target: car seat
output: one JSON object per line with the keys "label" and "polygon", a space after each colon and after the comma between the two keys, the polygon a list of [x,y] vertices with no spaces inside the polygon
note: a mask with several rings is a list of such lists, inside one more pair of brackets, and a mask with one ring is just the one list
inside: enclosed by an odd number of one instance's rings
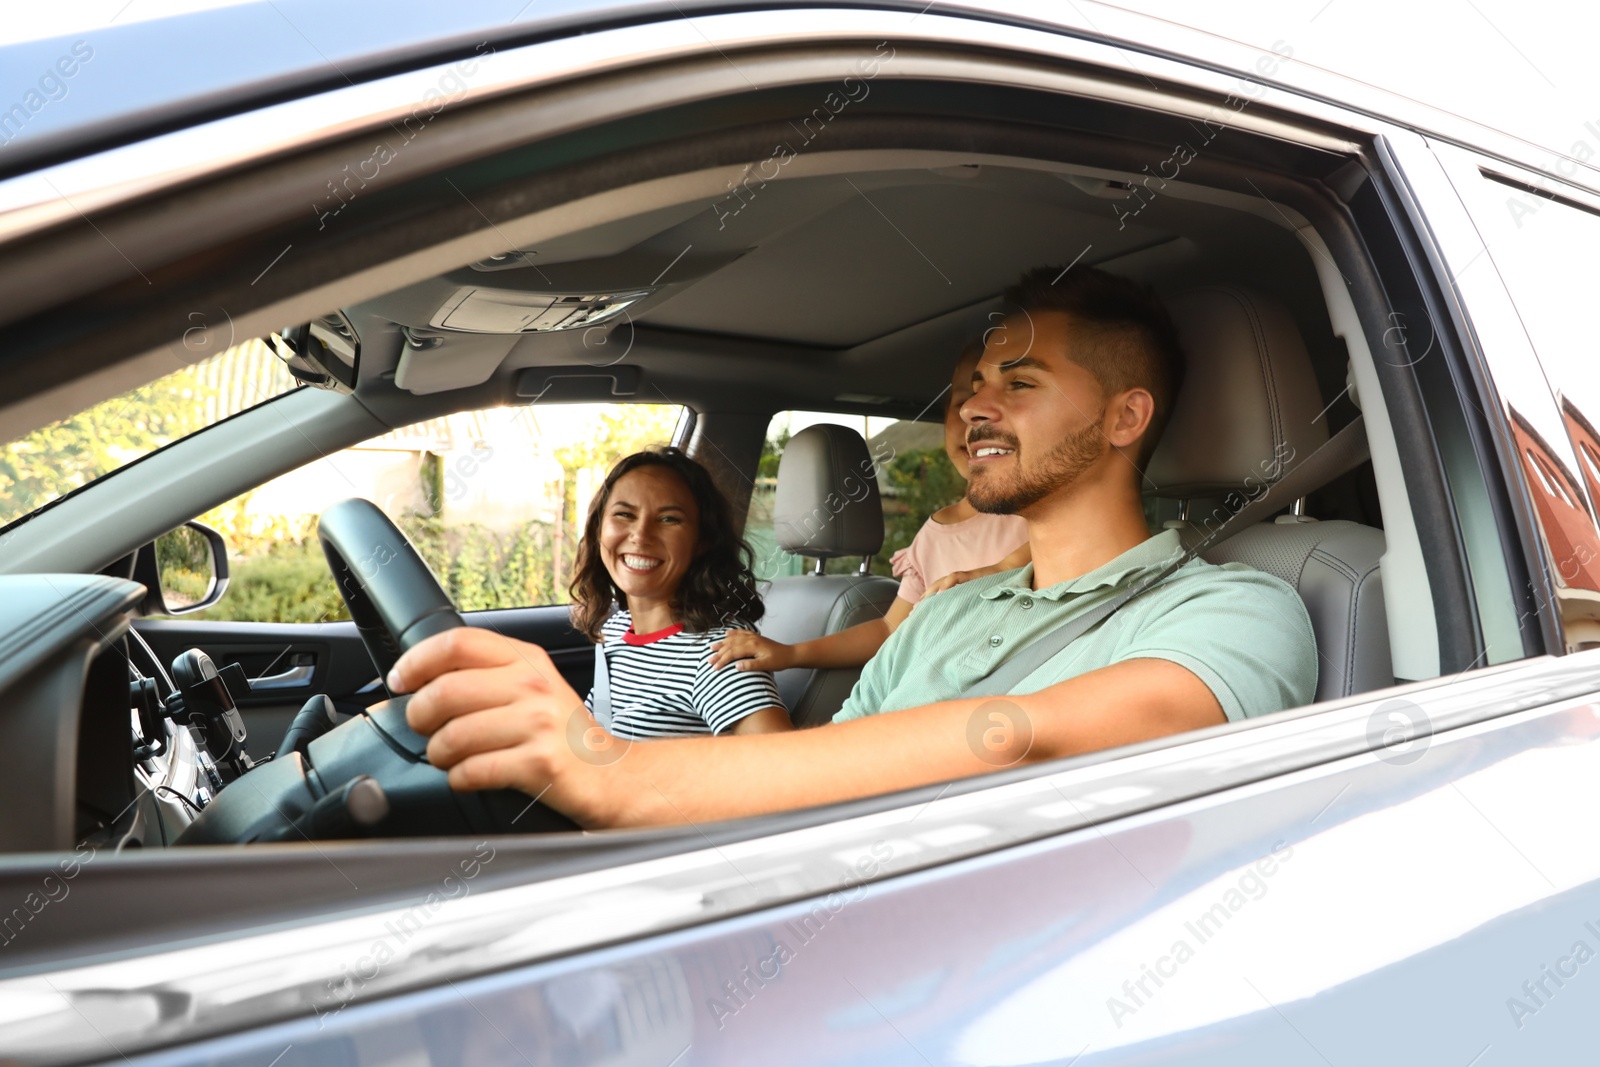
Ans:
{"label": "car seat", "polygon": [[[1283,464],[1304,458],[1329,439],[1323,403],[1303,339],[1288,311],[1276,299],[1238,286],[1213,286],[1186,293],[1167,302],[1188,358],[1187,374],[1168,426],[1146,469],[1145,492],[1188,502],[1187,516],[1177,523],[1189,543],[1213,530],[1280,475]],[[1242,562],[1283,579],[1297,590],[1309,612],[1319,651],[1318,700],[1329,700],[1394,684],[1380,570],[1385,543],[1381,530],[1345,520],[1323,521],[1293,513],[1248,528],[1201,554],[1212,563]]]}
{"label": "car seat", "polygon": [[[780,459],[774,508],[775,537],[781,549],[818,561],[812,574],[775,579],[763,589],[765,611],[758,629],[765,636],[790,645],[832,634],[886,614],[899,588],[894,579],[865,572],[868,559],[882,548],[884,521],[874,463],[859,432],[836,424],[819,424],[803,429],[789,440]],[[776,673],[778,689],[797,728],[826,723],[841,706],[860,675],[859,669],[794,668]],[[820,574],[823,560],[843,557],[863,557],[860,572],[849,575]]]}

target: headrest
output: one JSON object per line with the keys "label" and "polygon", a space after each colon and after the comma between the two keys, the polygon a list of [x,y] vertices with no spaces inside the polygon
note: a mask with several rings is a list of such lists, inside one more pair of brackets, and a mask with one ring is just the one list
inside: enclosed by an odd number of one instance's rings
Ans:
{"label": "headrest", "polygon": [[1317,420],[1323,402],[1303,340],[1289,312],[1275,299],[1243,287],[1217,286],[1190,291],[1167,302],[1187,358],[1187,371],[1171,418],[1145,472],[1155,495],[1174,498],[1215,497],[1240,488],[1270,484],[1282,476],[1283,467],[1311,453],[1327,440],[1326,421]]}
{"label": "headrest", "polygon": [[774,506],[774,525],[777,544],[786,551],[811,557],[871,556],[877,553],[884,540],[884,522],[874,463],[859,432],[836,424],[817,424],[800,431],[788,440],[780,460]]}

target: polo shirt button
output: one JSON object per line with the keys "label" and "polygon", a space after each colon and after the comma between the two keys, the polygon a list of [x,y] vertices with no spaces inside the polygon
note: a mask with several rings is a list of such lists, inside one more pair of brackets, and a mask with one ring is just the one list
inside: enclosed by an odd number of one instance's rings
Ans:
{"label": "polo shirt button", "polygon": [[1003,639],[999,634],[992,635],[989,639],[989,645],[992,647],[998,647],[1003,643]]}
{"label": "polo shirt button", "polygon": [[1033,605],[1033,599],[1025,597],[1018,601],[1020,608],[1025,609],[1030,609]]}

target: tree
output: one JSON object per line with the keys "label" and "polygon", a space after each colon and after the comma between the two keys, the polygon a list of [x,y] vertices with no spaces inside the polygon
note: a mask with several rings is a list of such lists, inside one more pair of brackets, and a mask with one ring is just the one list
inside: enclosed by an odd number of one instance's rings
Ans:
{"label": "tree", "polygon": [[553,454],[564,472],[560,518],[563,547],[554,561],[554,584],[564,592],[570,578],[571,568],[587,517],[579,513],[577,493],[579,471],[588,470],[592,485],[597,487],[619,460],[638,451],[665,446],[670,440],[681,411],[680,407],[663,405],[612,405],[601,410],[596,419],[596,432],[591,438],[579,439],[556,449]]}
{"label": "tree", "polygon": [[291,380],[283,366],[257,339],[172,373],[0,447],[0,522],[10,522],[124,465],[219,420],[289,389]]}
{"label": "tree", "polygon": [[886,537],[883,546],[874,561],[881,566],[879,573],[889,573],[889,561],[894,552],[909,545],[917,532],[933,513],[958,500],[965,494],[966,484],[942,448],[906,450],[895,456],[886,469],[888,485],[893,494],[892,506],[885,508]]}

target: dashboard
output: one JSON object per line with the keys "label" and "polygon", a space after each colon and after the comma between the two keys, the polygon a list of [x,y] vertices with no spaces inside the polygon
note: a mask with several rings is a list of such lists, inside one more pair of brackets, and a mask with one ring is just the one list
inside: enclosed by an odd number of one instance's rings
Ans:
{"label": "dashboard", "polygon": [[[114,577],[65,574],[0,577],[0,761],[0,808],[13,816],[0,821],[0,852],[71,850],[76,844],[127,820],[137,798],[127,637],[134,612],[146,594],[143,585]],[[150,767],[145,773],[165,774]]]}
{"label": "dashboard", "polygon": [[0,809],[10,816],[0,822],[0,853],[141,848],[171,845],[230,778],[227,751],[214,760],[215,746],[197,715],[182,724],[184,702],[168,671],[131,625],[147,592],[138,582],[102,575],[44,574],[0,577]]}

